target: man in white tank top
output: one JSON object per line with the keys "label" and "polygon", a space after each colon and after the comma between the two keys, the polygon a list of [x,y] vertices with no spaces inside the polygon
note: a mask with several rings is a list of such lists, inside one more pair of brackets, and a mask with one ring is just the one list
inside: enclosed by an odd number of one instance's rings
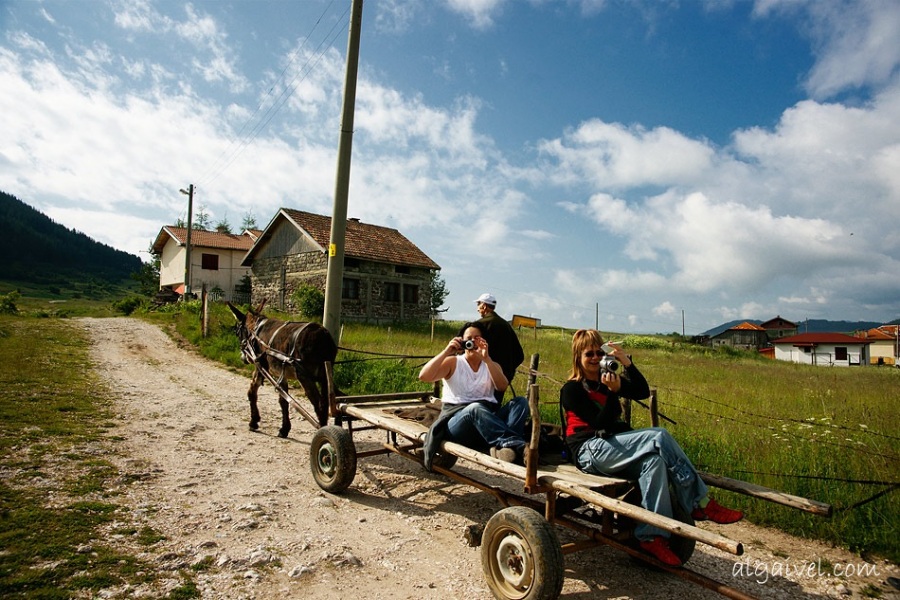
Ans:
{"label": "man in white tank top", "polygon": [[432,383],[443,379],[442,406],[441,414],[429,431],[425,444],[425,466],[430,470],[431,462],[442,441],[453,441],[477,450],[488,451],[495,457],[505,461],[522,463],[525,446],[525,423],[529,417],[527,398],[517,396],[501,407],[494,394],[505,391],[509,384],[499,364],[491,359],[488,346],[478,323],[467,323],[462,329],[459,336],[452,339],[444,350],[423,366],[418,377],[422,381]]}

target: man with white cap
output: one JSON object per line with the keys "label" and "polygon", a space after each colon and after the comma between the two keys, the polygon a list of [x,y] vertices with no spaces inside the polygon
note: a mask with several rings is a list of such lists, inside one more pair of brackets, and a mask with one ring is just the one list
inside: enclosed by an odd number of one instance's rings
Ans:
{"label": "man with white cap", "polygon": [[[475,302],[481,318],[477,322],[481,327],[485,339],[490,346],[493,359],[499,364],[510,385],[517,368],[524,361],[524,352],[517,335],[510,323],[495,312],[497,301],[494,295],[490,293],[483,293]],[[498,401],[502,400],[503,392],[497,392]]]}

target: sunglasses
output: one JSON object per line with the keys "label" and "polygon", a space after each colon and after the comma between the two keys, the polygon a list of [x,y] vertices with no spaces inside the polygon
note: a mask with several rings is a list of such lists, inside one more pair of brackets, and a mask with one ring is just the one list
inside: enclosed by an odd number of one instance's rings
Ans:
{"label": "sunglasses", "polygon": [[587,358],[592,358],[597,357],[601,358],[607,355],[604,351],[600,350],[596,351],[590,350],[583,353],[583,356]]}

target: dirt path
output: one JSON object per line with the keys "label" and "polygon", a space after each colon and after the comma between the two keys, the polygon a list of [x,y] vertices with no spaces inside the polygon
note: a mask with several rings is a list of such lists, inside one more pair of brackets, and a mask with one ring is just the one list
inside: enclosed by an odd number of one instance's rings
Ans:
{"label": "dirt path", "polygon": [[[261,433],[249,433],[246,394],[249,380],[181,348],[156,327],[135,319],[79,319],[90,336],[96,369],[114,391],[118,420],[113,435],[123,437],[121,457],[114,457],[123,472],[124,499],[138,520],[167,535],[145,555],[178,585],[178,570],[194,568],[203,599],[255,599],[302,598],[331,599],[478,599],[491,597],[482,576],[479,549],[467,546],[463,536],[468,525],[483,524],[499,507],[491,496],[425,472],[419,465],[393,455],[362,459],[354,482],[343,496],[324,494],[313,482],[307,460],[313,428],[296,416],[289,439],[276,437],[280,419],[274,391],[268,385],[260,390]],[[745,556],[736,557],[699,545],[689,565],[696,570],[760,598],[859,597],[859,590],[874,584],[886,598],[894,592],[884,582],[888,576],[900,576],[896,565],[866,563],[856,555],[744,523],[726,527],[704,525],[745,543]],[[623,553],[607,548],[566,555],[566,578],[562,598],[722,598],[716,594],[638,565]],[[356,440],[359,448],[381,441],[381,435],[368,431]],[[824,575],[813,565],[838,566],[849,576]],[[149,590],[110,590],[110,596],[140,597]]]}

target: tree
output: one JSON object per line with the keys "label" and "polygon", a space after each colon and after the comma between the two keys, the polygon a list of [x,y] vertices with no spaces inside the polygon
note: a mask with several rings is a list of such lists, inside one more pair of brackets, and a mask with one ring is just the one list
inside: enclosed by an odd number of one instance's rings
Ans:
{"label": "tree", "polygon": [[251,229],[256,229],[258,228],[256,220],[252,213],[252,210],[248,210],[248,212],[244,215],[241,226],[241,230],[243,231]]}
{"label": "tree", "polygon": [[[152,253],[150,262],[142,263],[141,268],[137,271],[133,273],[129,276],[139,284],[139,291],[141,295],[153,297],[159,291],[160,271],[160,256]],[[151,244],[151,252],[152,250],[152,242]]]}
{"label": "tree", "polygon": [[208,231],[211,223],[211,217],[205,206],[201,205],[198,209],[196,216],[192,224],[192,229]]}
{"label": "tree", "polygon": [[227,215],[221,219],[221,220],[217,222],[215,226],[215,230],[220,233],[224,233],[231,234],[232,232],[230,224],[227,219]]}
{"label": "tree", "polygon": [[449,294],[449,292],[446,288],[446,282],[441,278],[438,270],[431,270],[429,277],[429,286],[430,308],[433,316],[440,312],[440,308]]}

